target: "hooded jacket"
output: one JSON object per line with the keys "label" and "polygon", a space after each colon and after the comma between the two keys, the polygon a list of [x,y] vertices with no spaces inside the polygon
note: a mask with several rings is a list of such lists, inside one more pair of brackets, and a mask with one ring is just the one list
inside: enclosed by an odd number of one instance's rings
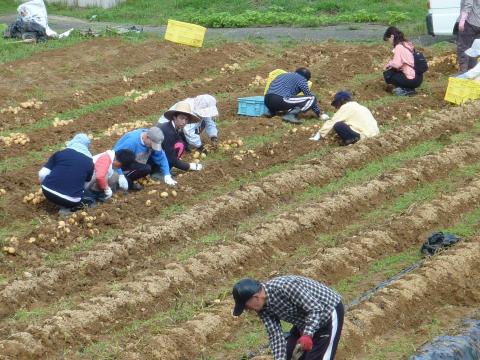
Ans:
{"label": "hooded jacket", "polygon": [[41,182],[42,188],[60,197],[72,202],[79,202],[83,196],[85,183],[91,180],[93,174],[94,168],[92,157],[88,148],[90,140],[86,134],[78,134],[67,144],[67,148],[53,154],[49,159],[40,172]]}

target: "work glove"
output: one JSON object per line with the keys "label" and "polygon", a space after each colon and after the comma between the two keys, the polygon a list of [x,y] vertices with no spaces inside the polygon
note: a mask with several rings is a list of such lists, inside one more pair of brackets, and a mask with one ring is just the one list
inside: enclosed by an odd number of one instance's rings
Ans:
{"label": "work glove", "polygon": [[330,119],[329,115],[325,113],[323,113],[322,115],[321,113],[320,119],[324,121],[326,121]]}
{"label": "work glove", "polygon": [[320,134],[320,132],[317,132],[314,136],[310,137],[309,140],[316,141],[320,141],[322,138]]}
{"label": "work glove", "polygon": [[312,337],[307,335],[303,335],[298,339],[297,344],[300,344],[302,347],[304,351],[311,351],[313,347],[313,341]]}
{"label": "work glove", "polygon": [[217,149],[219,144],[219,142],[218,137],[212,137],[210,138],[211,142],[211,143],[213,147],[213,149]]}
{"label": "work glove", "polygon": [[202,144],[201,146],[197,148],[197,150],[198,152],[203,153],[206,155],[208,154],[208,152],[204,147]]}
{"label": "work glove", "polygon": [[108,198],[112,197],[112,195],[113,193],[111,188],[109,187],[107,187],[104,191],[104,200],[110,199]]}
{"label": "work glove", "polygon": [[190,166],[190,170],[195,171],[201,171],[203,169],[203,165],[199,163],[190,163],[189,166]]}
{"label": "work glove", "polygon": [[128,181],[125,176],[123,174],[119,176],[118,183],[119,187],[124,190],[127,191],[129,187],[128,182]]}
{"label": "work glove", "polygon": [[42,183],[47,176],[51,173],[51,170],[45,167],[42,167],[38,174],[40,183]]}
{"label": "work glove", "polygon": [[167,185],[171,186],[175,186],[177,183],[178,182],[174,180],[171,175],[165,175],[164,177],[164,181]]}

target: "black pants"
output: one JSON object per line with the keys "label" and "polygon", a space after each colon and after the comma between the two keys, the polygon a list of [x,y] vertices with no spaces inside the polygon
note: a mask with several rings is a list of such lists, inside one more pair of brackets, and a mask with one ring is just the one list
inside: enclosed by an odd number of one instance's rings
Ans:
{"label": "black pants", "polygon": [[459,66],[459,71],[463,73],[474,67],[477,63],[476,58],[472,58],[465,54],[465,50],[471,47],[475,39],[480,38],[480,27],[474,26],[465,21],[465,27],[463,32],[458,31],[456,40],[457,46],[457,55]]}
{"label": "black pants", "polygon": [[423,80],[423,74],[416,74],[415,79],[408,79],[403,72],[393,69],[389,69],[383,73],[386,84],[391,84],[398,87],[409,89],[414,89],[418,87],[422,84]]}
{"label": "black pants", "polygon": [[[334,360],[340,338],[343,325],[344,315],[344,307],[341,301],[335,308],[335,310],[331,317],[325,326],[316,332],[313,337],[313,347],[311,351],[305,352],[301,359],[302,360]],[[290,360],[299,337],[301,336],[299,330],[294,325],[290,331],[290,335],[287,340],[287,359]]]}
{"label": "black pants", "polygon": [[128,168],[122,168],[122,169],[127,180],[129,185],[129,189],[131,189],[134,181],[147,176],[147,175],[151,174],[152,170],[151,166],[149,164],[145,164],[135,161],[135,162],[131,164]]}
{"label": "black pants", "polygon": [[42,191],[46,199],[51,202],[62,207],[68,208],[72,211],[76,211],[82,209],[91,205],[94,201],[90,195],[92,195],[87,191],[85,191],[80,201],[78,202],[72,202],[46,190],[42,186]]}
{"label": "black pants", "polygon": [[296,96],[289,98],[285,98],[281,96],[274,94],[267,94],[264,98],[265,105],[270,111],[274,115],[278,112],[287,112],[295,108],[300,108],[302,112],[308,111],[316,102],[316,98],[313,96]]}
{"label": "black pants", "polygon": [[333,128],[338,135],[344,142],[344,143],[347,142],[351,143],[355,141],[360,139],[360,134],[359,134],[351,129],[346,123],[342,122],[338,122],[334,124]]}

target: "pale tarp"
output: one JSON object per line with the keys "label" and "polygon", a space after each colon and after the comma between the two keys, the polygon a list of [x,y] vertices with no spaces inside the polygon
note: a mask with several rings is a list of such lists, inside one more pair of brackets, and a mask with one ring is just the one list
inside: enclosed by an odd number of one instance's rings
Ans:
{"label": "pale tarp", "polygon": [[57,36],[57,33],[51,29],[48,25],[48,17],[46,7],[43,0],[31,0],[20,5],[17,9],[17,13],[19,18],[26,22],[35,22],[45,28],[47,36],[52,37]]}

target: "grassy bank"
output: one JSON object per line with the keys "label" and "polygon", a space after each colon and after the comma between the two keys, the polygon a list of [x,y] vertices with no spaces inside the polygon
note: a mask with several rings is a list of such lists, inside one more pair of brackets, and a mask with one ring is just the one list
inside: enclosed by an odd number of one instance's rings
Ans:
{"label": "grassy bank", "polygon": [[[197,23],[209,27],[239,27],[285,25],[306,26],[318,26],[330,24],[349,23],[422,24],[426,10],[426,6],[417,0],[394,1],[368,0],[359,0],[354,2],[346,0],[299,0],[295,1],[279,0],[266,0],[262,1],[238,0],[234,1],[212,0],[207,3],[200,0],[129,0],[114,9],[101,9],[97,8],[83,9],[69,9],[63,6],[49,5],[48,10],[50,14],[58,14],[89,19],[96,14],[96,20],[124,23],[163,25],[169,18]],[[15,10],[15,6],[11,0],[0,0],[0,13],[10,13]]]}

